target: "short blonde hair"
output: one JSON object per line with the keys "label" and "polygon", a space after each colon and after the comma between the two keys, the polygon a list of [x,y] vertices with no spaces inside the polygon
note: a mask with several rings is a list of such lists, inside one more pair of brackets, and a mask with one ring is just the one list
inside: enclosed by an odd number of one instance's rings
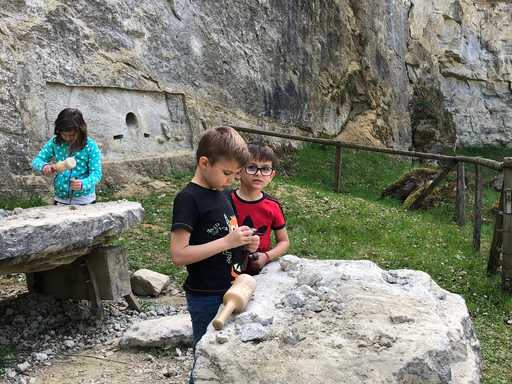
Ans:
{"label": "short blonde hair", "polygon": [[200,157],[207,157],[209,161],[212,165],[222,159],[236,161],[240,167],[245,167],[250,161],[250,155],[245,142],[236,130],[228,126],[218,126],[207,129],[200,139],[196,153],[196,159],[199,164]]}

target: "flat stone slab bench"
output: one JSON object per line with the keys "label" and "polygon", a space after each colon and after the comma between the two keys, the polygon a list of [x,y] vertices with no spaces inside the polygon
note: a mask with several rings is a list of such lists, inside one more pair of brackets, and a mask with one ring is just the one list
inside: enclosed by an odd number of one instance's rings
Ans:
{"label": "flat stone slab bench", "polygon": [[3,211],[5,216],[0,218],[0,274],[19,273],[27,273],[50,270],[61,265],[70,264],[78,258],[105,244],[113,237],[125,231],[144,218],[145,211],[140,203],[122,200],[114,202],[99,203],[81,206],[75,205],[46,206],[26,209],[17,208],[12,211]]}
{"label": "flat stone slab bench", "polygon": [[26,209],[17,208],[11,212],[0,210],[0,274],[26,273],[28,291],[52,295],[59,299],[89,299],[94,310],[101,311],[101,299],[113,300],[123,296],[132,308],[141,311],[140,306],[132,293],[125,249],[121,246],[104,246],[111,238],[125,231],[144,218],[145,211],[140,203],[122,200],[114,202],[99,203],[81,206],[75,205],[48,206]]}

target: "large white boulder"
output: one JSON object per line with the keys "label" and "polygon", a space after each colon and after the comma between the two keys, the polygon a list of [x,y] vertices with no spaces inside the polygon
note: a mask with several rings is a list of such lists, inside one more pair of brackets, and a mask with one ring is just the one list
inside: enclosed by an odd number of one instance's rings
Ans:
{"label": "large white boulder", "polygon": [[481,351],[463,297],[441,289],[425,272],[409,270],[386,271],[369,261],[323,261],[302,259],[287,255],[279,262],[271,262],[256,278],[258,286],[255,294],[242,312],[233,314],[221,332],[211,326],[196,347],[195,383],[308,383],[447,383],[460,384],[479,383],[482,366]]}

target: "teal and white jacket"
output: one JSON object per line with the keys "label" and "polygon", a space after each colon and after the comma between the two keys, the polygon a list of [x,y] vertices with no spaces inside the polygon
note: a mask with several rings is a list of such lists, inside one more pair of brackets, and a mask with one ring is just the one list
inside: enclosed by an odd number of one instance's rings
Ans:
{"label": "teal and white jacket", "polygon": [[70,145],[65,142],[59,145],[55,143],[53,138],[48,141],[40,152],[32,162],[32,168],[42,174],[42,169],[54,156],[56,162],[62,161],[69,157],[73,157],[76,161],[76,167],[72,169],[64,171],[63,173],[56,173],[54,181],[55,195],[63,199],[71,197],[70,179],[79,179],[82,183],[82,190],[74,192],[73,196],[77,197],[95,194],[95,185],[100,181],[102,176],[101,163],[101,153],[98,146],[94,140],[88,137],[86,145],[82,150],[70,154]]}

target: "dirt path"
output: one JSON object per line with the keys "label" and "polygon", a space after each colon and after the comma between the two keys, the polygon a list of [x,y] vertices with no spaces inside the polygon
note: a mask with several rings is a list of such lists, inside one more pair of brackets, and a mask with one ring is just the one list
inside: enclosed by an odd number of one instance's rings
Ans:
{"label": "dirt path", "polygon": [[120,349],[113,348],[107,351],[88,350],[76,355],[63,356],[63,360],[54,360],[51,367],[39,367],[29,373],[31,378],[36,379],[33,383],[56,384],[76,384],[80,383],[95,384],[126,384],[130,383],[160,384],[164,383],[169,384],[187,383],[193,359],[189,356],[178,357],[174,351],[168,356],[156,357],[143,351]]}

